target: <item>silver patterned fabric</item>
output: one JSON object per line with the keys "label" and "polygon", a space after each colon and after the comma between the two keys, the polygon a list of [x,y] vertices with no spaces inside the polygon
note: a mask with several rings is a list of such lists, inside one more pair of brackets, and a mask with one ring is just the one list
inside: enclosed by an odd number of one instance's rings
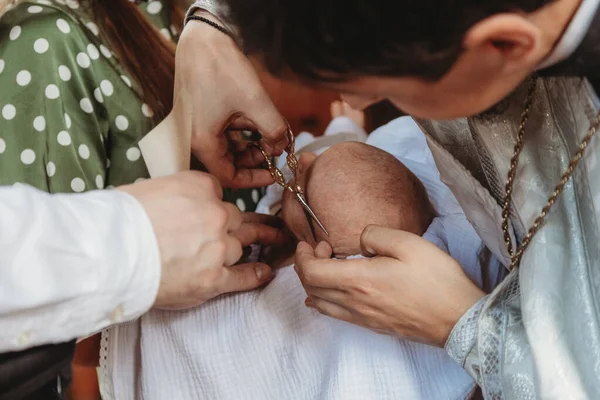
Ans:
{"label": "silver patterned fabric", "polygon": [[[446,345],[447,352],[468,371],[481,386],[486,399],[600,399],[600,238],[598,222],[600,218],[600,140],[595,137],[572,178],[523,256],[519,269],[511,273],[495,290],[466,313],[455,327]],[[508,266],[509,258],[502,236],[500,203],[528,86],[527,81],[494,110],[473,118],[450,121],[418,121],[426,135],[443,180],[453,192],[473,225],[490,251]],[[577,148],[598,108],[597,99],[587,80],[579,78],[539,78],[514,187],[511,221],[511,229],[517,242],[521,239],[539,213]]]}

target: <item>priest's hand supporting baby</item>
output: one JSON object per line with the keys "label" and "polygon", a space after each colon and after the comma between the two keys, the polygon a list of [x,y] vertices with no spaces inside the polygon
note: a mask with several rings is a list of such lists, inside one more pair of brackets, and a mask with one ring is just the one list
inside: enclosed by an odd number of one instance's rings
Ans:
{"label": "priest's hand supporting baby", "polygon": [[463,314],[485,294],[471,282],[454,259],[420,236],[398,230],[371,225],[366,228],[361,237],[362,253],[370,258],[342,260],[331,260],[331,247],[323,241],[314,249],[304,241],[299,244],[296,253],[296,270],[308,294],[307,305],[328,316],[366,327],[374,331],[443,347],[453,327]]}

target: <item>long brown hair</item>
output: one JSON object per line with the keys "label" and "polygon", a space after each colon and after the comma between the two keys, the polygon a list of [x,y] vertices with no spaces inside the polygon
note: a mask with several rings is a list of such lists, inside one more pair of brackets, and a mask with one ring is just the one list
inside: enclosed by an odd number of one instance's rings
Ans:
{"label": "long brown hair", "polygon": [[[164,37],[143,14],[139,8],[128,0],[87,0],[94,13],[95,22],[103,29],[122,64],[140,85],[143,91],[144,102],[150,106],[155,113],[155,120],[160,122],[170,111],[173,104],[173,96],[175,61],[175,45]],[[170,0],[170,23],[175,26],[181,27],[183,23],[183,11],[176,0]]]}

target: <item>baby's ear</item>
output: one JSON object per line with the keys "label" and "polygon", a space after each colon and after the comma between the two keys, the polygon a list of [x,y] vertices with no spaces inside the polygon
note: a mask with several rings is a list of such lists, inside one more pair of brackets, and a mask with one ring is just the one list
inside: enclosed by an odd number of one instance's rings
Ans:
{"label": "baby's ear", "polygon": [[304,172],[312,163],[317,157],[314,153],[310,152],[306,152],[301,154],[299,160],[298,159],[299,165],[299,172]]}

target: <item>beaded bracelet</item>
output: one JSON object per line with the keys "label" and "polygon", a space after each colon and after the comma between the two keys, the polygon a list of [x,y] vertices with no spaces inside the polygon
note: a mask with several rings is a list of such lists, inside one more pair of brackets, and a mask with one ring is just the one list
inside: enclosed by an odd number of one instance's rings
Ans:
{"label": "beaded bracelet", "polygon": [[194,15],[190,15],[186,17],[185,22],[186,26],[190,20],[195,20],[203,22],[211,26],[230,37],[232,36],[230,32],[224,27],[206,18],[200,16]]}

